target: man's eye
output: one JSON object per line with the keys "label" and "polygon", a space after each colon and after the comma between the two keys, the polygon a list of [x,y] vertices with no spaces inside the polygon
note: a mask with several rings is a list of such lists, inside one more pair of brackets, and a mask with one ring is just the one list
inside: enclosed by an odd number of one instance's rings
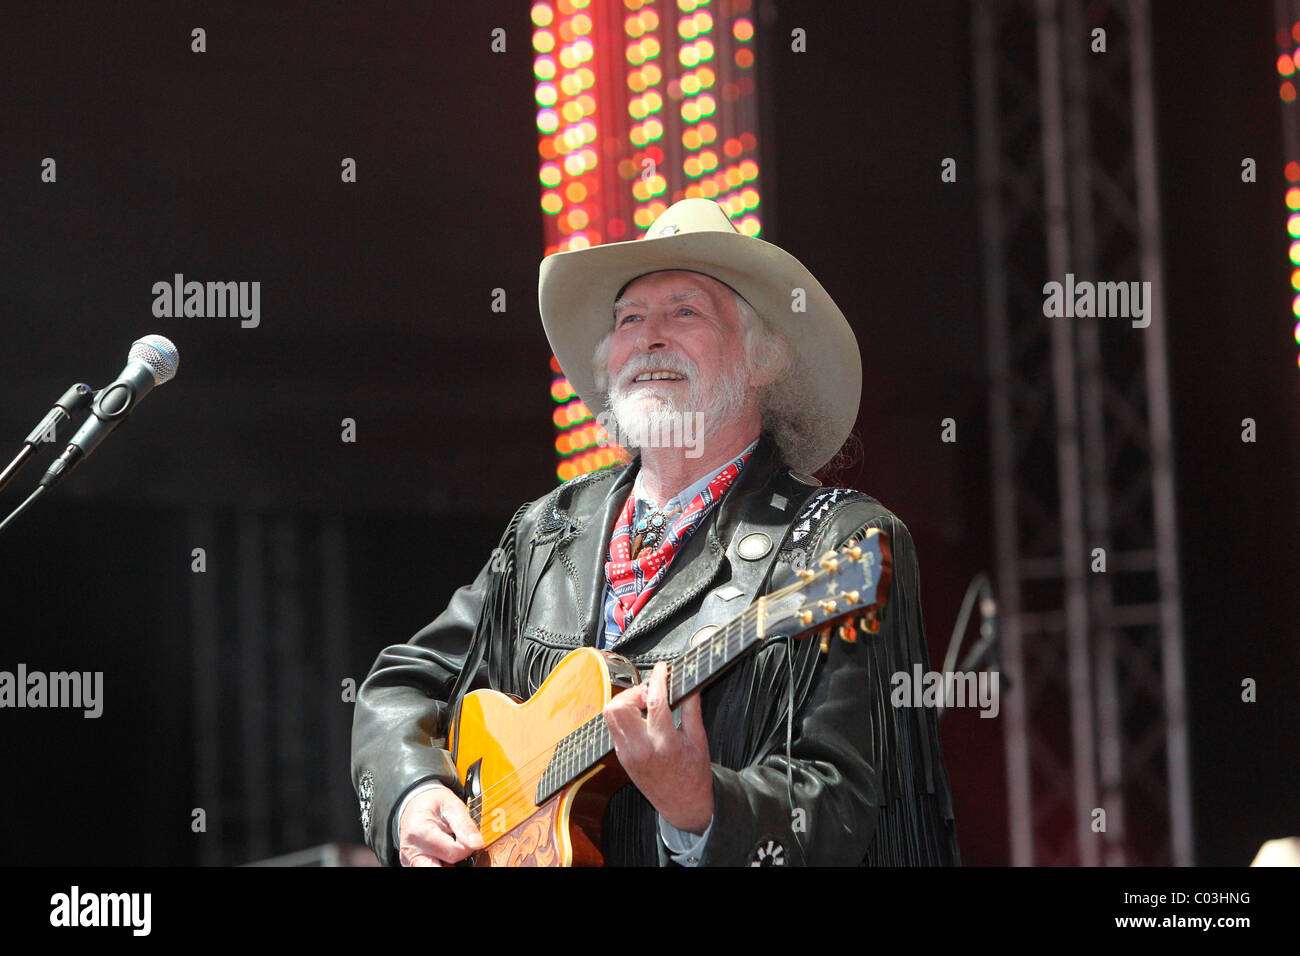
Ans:
{"label": "man's eye", "polygon": [[679,314],[688,314],[693,315],[697,313],[692,308],[683,306],[679,310]]}
{"label": "man's eye", "polygon": [[618,324],[622,326],[633,320],[638,320],[641,318],[640,314],[627,314],[620,319]]}

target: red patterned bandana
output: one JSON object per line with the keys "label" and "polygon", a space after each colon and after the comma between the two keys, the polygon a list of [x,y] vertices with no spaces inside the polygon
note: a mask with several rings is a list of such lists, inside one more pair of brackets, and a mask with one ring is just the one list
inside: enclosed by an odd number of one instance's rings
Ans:
{"label": "red patterned bandana", "polygon": [[655,547],[642,549],[634,560],[631,556],[633,519],[635,512],[635,497],[630,493],[612,532],[605,570],[608,586],[603,647],[611,645],[621,638],[629,620],[641,611],[663,578],[676,552],[688,539],[710,510],[728,491],[752,453],[747,451],[720,470],[681,513],[669,517],[671,525]]}

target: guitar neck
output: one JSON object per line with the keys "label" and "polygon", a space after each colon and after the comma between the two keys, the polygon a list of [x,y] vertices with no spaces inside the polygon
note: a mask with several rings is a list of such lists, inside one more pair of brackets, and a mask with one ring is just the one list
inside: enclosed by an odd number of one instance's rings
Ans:
{"label": "guitar neck", "polygon": [[[670,707],[674,707],[687,696],[707,685],[763,642],[767,598],[760,598],[743,613],[668,665],[667,686]],[[560,741],[548,766],[538,784],[537,801],[539,805],[609,755],[613,748],[603,715],[596,715]]]}

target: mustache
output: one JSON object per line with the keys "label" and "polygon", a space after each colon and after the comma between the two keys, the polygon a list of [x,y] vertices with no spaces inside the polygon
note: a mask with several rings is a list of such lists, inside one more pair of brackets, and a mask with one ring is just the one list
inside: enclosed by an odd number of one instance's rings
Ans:
{"label": "mustache", "polygon": [[629,360],[618,374],[613,391],[622,391],[632,385],[637,375],[655,371],[668,371],[683,375],[689,380],[695,380],[699,368],[691,359],[678,353],[662,352],[637,356]]}

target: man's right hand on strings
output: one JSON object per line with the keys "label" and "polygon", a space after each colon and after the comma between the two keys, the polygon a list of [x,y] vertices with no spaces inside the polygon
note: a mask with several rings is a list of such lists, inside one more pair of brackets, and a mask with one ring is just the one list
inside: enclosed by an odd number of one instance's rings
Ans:
{"label": "man's right hand on strings", "polygon": [[449,866],[461,861],[484,846],[484,841],[466,806],[450,788],[438,786],[417,794],[406,804],[399,822],[399,858],[403,866]]}

